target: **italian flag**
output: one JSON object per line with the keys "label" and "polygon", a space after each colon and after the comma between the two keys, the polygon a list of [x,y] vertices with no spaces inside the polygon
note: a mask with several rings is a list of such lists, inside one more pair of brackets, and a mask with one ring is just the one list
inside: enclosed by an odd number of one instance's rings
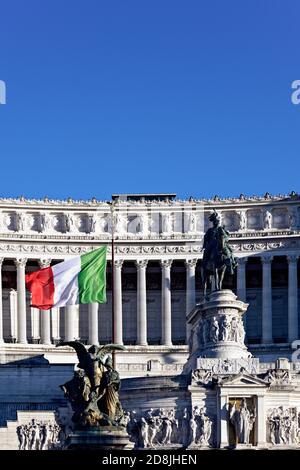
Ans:
{"label": "italian flag", "polygon": [[26,275],[26,288],[32,293],[32,300],[31,305],[43,310],[47,310],[53,307],[61,307],[69,305],[94,303],[106,303],[106,245],[96,250],[60,263],[51,267],[44,268]]}

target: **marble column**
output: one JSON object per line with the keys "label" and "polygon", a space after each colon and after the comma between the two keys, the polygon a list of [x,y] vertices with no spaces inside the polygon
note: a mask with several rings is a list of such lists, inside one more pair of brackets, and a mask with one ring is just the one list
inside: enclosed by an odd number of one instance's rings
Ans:
{"label": "marble column", "polygon": [[17,291],[14,289],[10,289],[9,297],[10,299],[10,331],[11,341],[16,343],[18,334],[17,329],[17,322],[18,324],[17,315]]}
{"label": "marble column", "polygon": [[272,260],[271,256],[265,255],[267,256],[262,256],[263,279],[262,294],[262,343],[273,343],[272,326],[272,279],[271,274]]}
{"label": "marble column", "polygon": [[80,317],[80,306],[78,303],[77,305],[73,305],[74,319],[73,324],[74,322],[74,334],[75,340],[80,340],[80,333],[79,329]]}
{"label": "marble column", "polygon": [[160,262],[162,270],[162,345],[168,346],[172,346],[172,335],[171,312],[171,268],[172,260],[167,259]]}
{"label": "marble column", "polygon": [[297,269],[298,255],[287,255],[288,263],[288,342],[292,342],[296,339],[298,339],[298,288]]}
{"label": "marble column", "polygon": [[[52,344],[51,343],[51,311],[49,310],[44,310],[40,309],[41,327],[41,344],[48,345]],[[39,260],[39,265],[41,269],[47,268],[49,267],[51,263],[51,259],[43,259]]]}
{"label": "marble column", "polygon": [[265,412],[264,399],[264,395],[257,395],[257,408],[256,413],[257,417],[256,418],[257,440],[257,445],[260,446],[264,447],[266,443],[266,421]]}
{"label": "marble column", "polygon": [[118,344],[123,344],[123,330],[122,307],[122,270],[123,260],[115,260],[114,263],[114,311],[115,315],[114,322],[114,333],[113,331],[114,342]]}
{"label": "marble column", "polygon": [[[195,279],[195,274],[197,259],[185,259],[186,275],[186,317],[195,306],[196,302]],[[187,343],[190,336],[191,330],[191,325],[186,322],[186,335]]]}
{"label": "marble column", "polygon": [[242,257],[244,258],[238,258],[237,277],[237,294],[238,300],[240,300],[244,302],[246,302],[246,269],[247,257]]}
{"label": "marble column", "polygon": [[78,339],[78,333],[79,305],[70,305],[65,307],[65,341],[73,341],[77,339]]}
{"label": "marble column", "polygon": [[2,344],[4,343],[3,330],[3,313],[2,294],[2,270],[3,258],[0,258],[0,344]]}
{"label": "marble column", "polygon": [[52,332],[52,339],[54,344],[57,344],[60,340],[60,308],[58,307],[53,307],[51,310],[51,314]]}
{"label": "marble column", "polygon": [[146,260],[136,260],[137,274],[137,344],[145,346],[147,345],[147,305],[146,282],[146,269],[148,261]]}
{"label": "marble column", "polygon": [[26,315],[26,301],[25,278],[25,268],[27,260],[26,258],[19,258],[15,260],[15,264],[17,268],[17,310],[18,320],[17,325],[18,337],[17,339],[18,343],[25,344],[27,343]]}
{"label": "marble column", "polygon": [[220,448],[224,448],[228,447],[229,443],[228,424],[228,399],[227,395],[223,395],[221,391],[219,397],[219,405],[217,411],[218,438],[219,446]]}
{"label": "marble column", "polygon": [[99,344],[98,331],[98,310],[99,304],[97,303],[91,303],[89,304],[88,305],[88,317],[89,315],[88,322],[88,343],[92,345],[93,344]]}
{"label": "marble column", "polygon": [[31,326],[31,342],[34,344],[38,344],[40,341],[40,311],[38,308],[32,307],[30,308]]}
{"label": "marble column", "polygon": [[[244,258],[238,258],[237,277],[237,296],[238,300],[240,300],[244,302],[246,302],[246,269],[247,257],[242,257]],[[243,315],[243,321],[245,330],[246,332],[247,315]]]}

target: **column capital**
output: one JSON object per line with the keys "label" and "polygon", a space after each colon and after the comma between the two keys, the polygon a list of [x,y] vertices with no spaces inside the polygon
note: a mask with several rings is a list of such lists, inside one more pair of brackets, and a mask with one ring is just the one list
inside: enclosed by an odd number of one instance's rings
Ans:
{"label": "column capital", "polygon": [[148,260],[144,259],[137,259],[139,260],[135,260],[135,265],[137,269],[139,269],[146,268],[148,263]]}
{"label": "column capital", "polygon": [[272,263],[273,257],[272,255],[262,255],[261,257],[261,261],[263,265],[270,265]]}
{"label": "column capital", "polygon": [[122,267],[124,260],[122,259],[116,259],[118,260],[114,260],[114,267],[117,268],[122,268]]}
{"label": "column capital", "polygon": [[16,258],[15,260],[14,258],[14,262],[16,266],[17,267],[25,267],[27,262],[27,258]]}
{"label": "column capital", "polygon": [[246,266],[248,259],[248,257],[240,257],[242,258],[238,258],[238,266]]}
{"label": "column capital", "polygon": [[49,259],[41,259],[37,261],[39,262],[38,263],[41,269],[49,267],[51,265],[51,261],[53,260]]}
{"label": "column capital", "polygon": [[287,254],[287,259],[289,264],[296,263],[297,263],[299,256],[300,255],[294,254],[289,254],[288,256]]}
{"label": "column capital", "polygon": [[196,267],[198,259],[185,259],[184,262],[186,268],[191,267]]}
{"label": "column capital", "polygon": [[166,268],[170,268],[172,264],[173,260],[171,259],[162,259],[161,261],[160,259],[160,264],[161,268],[166,269]]}

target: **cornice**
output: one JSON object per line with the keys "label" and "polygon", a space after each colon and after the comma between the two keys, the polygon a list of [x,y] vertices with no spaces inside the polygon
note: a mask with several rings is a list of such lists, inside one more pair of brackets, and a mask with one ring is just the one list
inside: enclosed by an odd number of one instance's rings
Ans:
{"label": "cornice", "polygon": [[[42,257],[43,258],[61,259],[69,256],[80,255],[96,248],[99,244],[94,241],[91,243],[74,243],[70,241],[57,243],[40,243],[28,242],[24,243],[14,242],[6,243],[0,240],[0,256],[10,258],[21,256],[34,259]],[[152,259],[158,259],[171,256],[175,259],[185,259],[191,257],[199,259],[202,258],[202,244],[198,243],[172,243],[174,244],[163,243],[131,244],[116,242],[115,249],[116,255],[130,259],[134,259],[143,256]],[[267,251],[272,251],[274,255],[284,255],[288,253],[299,253],[300,247],[300,238],[283,239],[255,240],[245,240],[235,241],[230,243],[237,257],[242,254],[255,255],[259,255]],[[108,252],[109,258],[111,253],[111,246],[108,244]]]}
{"label": "cornice", "polygon": [[[293,191],[289,194],[284,194],[272,195],[268,193],[264,195],[255,195],[249,196],[241,194],[239,197],[221,197],[215,196],[209,199],[203,198],[198,198],[180,199],[160,201],[127,201],[122,200],[114,202],[114,207],[118,208],[127,207],[166,207],[186,205],[192,208],[194,205],[215,206],[221,207],[233,204],[241,206],[257,204],[271,204],[280,202],[287,203],[300,202],[300,196]],[[0,207],[12,207],[28,209],[35,208],[47,209],[52,210],[56,208],[61,209],[97,209],[101,208],[109,212],[111,205],[111,200],[98,200],[95,198],[88,200],[76,200],[69,198],[65,200],[53,199],[46,197],[42,199],[32,199],[21,196],[18,198],[0,198]]]}
{"label": "cornice", "polygon": [[[11,242],[24,243],[32,242],[45,243],[72,243],[76,244],[84,242],[91,244],[106,243],[111,243],[111,233],[102,233],[98,235],[81,234],[46,234],[23,234],[12,232],[14,233],[0,233],[0,243],[3,242],[7,243]],[[125,243],[129,245],[156,243],[166,243],[171,245],[178,243],[202,243],[204,233],[192,235],[188,233],[174,233],[170,235],[152,234],[145,236],[140,236],[136,234],[115,235],[115,242],[120,244]],[[236,231],[229,234],[230,243],[233,244],[237,242],[245,243],[249,240],[263,240],[300,239],[300,230],[295,231],[285,230],[278,230],[274,229],[269,231],[255,231],[255,230],[240,232]]]}
{"label": "cornice", "polygon": [[[35,241],[44,242],[68,242],[72,243],[91,242],[98,243],[109,242],[113,224],[115,240],[128,243],[173,243],[184,242],[197,243],[201,242],[204,234],[209,225],[208,214],[212,208],[201,206],[194,202],[189,201],[151,202],[121,202],[114,205],[114,215],[109,212],[112,206],[107,202],[102,206],[95,202],[90,202],[88,206],[77,206],[75,201],[63,201],[60,207],[50,206],[46,200],[47,207],[33,207],[25,206],[26,200],[20,200],[18,206],[13,205],[0,208],[0,240],[10,240],[22,242]],[[300,236],[300,204],[297,197],[290,198],[288,202],[280,201],[280,205],[276,205],[276,201],[271,202],[271,197],[250,207],[242,206],[243,201],[237,205],[229,204],[217,207],[222,222],[229,232],[231,241],[240,240],[264,238],[263,239]],[[259,206],[264,203],[264,207]]]}

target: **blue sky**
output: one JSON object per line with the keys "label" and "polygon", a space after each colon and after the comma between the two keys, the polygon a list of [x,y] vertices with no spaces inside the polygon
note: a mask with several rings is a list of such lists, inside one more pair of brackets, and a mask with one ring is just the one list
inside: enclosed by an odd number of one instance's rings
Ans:
{"label": "blue sky", "polygon": [[0,5],[1,22],[0,35],[0,79],[5,81],[7,88],[7,105],[0,105],[0,122],[1,196],[51,197],[85,199],[95,196],[106,200],[113,193],[175,192],[180,197],[234,196],[241,194],[286,193],[293,189],[299,192],[300,146],[300,106],[291,104],[291,83],[300,77],[300,4],[298,0],[179,0],[63,0],[1,0]]}

